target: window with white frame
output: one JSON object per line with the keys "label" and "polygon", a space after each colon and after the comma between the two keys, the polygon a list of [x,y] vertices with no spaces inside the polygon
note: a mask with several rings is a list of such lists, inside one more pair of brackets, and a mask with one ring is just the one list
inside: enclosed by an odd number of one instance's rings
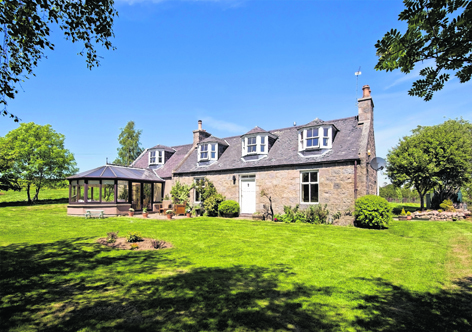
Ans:
{"label": "window with white frame", "polygon": [[219,159],[218,158],[218,144],[216,143],[207,143],[199,145],[198,156],[198,161],[215,160]]}
{"label": "window with white frame", "polygon": [[200,189],[203,189],[204,187],[204,178],[202,177],[197,177],[199,178],[194,178],[194,181],[197,186],[196,187],[194,190],[194,203],[200,203],[201,201],[201,194]]}
{"label": "window with white frame", "polygon": [[250,153],[256,153],[257,151],[257,137],[248,137],[247,140],[247,152]]}
{"label": "window with white frame", "polygon": [[260,152],[263,153],[265,152],[266,146],[266,137],[262,136],[260,138]]}
{"label": "window with white frame", "polygon": [[252,154],[268,154],[268,148],[269,136],[267,135],[255,135],[257,136],[243,137],[242,140],[242,155],[244,156]]}
{"label": "window with white frame", "polygon": [[310,204],[319,203],[319,184],[318,171],[307,171],[300,173],[300,191],[301,203]]}
{"label": "window with white frame", "polygon": [[164,164],[164,151],[162,150],[153,150],[149,151],[149,163],[150,165],[155,164]]}
{"label": "window with white frame", "polygon": [[200,160],[203,160],[208,159],[208,144],[204,144],[200,145]]}
{"label": "window with white frame", "polygon": [[306,130],[306,137],[305,144],[306,148],[315,148],[319,146],[319,132],[318,128],[311,128]]}
{"label": "window with white frame", "polygon": [[299,131],[299,151],[320,148],[332,148],[332,134],[333,130],[332,127],[319,127],[317,128],[307,128]]}
{"label": "window with white frame", "polygon": [[217,144],[211,144],[211,158],[212,160],[216,159]]}

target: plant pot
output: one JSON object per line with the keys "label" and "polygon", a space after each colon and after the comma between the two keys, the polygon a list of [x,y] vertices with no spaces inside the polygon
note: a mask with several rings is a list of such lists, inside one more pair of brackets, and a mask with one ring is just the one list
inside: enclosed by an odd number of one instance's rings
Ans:
{"label": "plant pot", "polygon": [[142,214],[143,218],[148,218],[148,213],[144,213]]}
{"label": "plant pot", "polygon": [[134,212],[130,212],[132,211],[128,212],[128,213],[130,217],[134,216]]}
{"label": "plant pot", "polygon": [[191,213],[186,213],[187,218],[191,218]]}
{"label": "plant pot", "polygon": [[412,216],[407,216],[407,220],[411,220],[412,218]]}
{"label": "plant pot", "polygon": [[174,214],[167,214],[167,219],[172,219],[173,215]]}

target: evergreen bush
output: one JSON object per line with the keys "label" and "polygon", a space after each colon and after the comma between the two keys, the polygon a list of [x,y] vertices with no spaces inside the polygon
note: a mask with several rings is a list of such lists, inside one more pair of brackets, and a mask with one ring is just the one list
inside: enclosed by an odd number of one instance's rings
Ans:
{"label": "evergreen bush", "polygon": [[220,214],[220,215],[225,216],[233,217],[234,216],[238,216],[240,209],[239,203],[233,200],[225,200],[219,205],[218,210]]}
{"label": "evergreen bush", "polygon": [[355,218],[357,226],[364,227],[387,228],[389,224],[392,220],[392,209],[389,203],[383,198],[378,196],[372,195],[366,195],[356,200],[355,205]]}

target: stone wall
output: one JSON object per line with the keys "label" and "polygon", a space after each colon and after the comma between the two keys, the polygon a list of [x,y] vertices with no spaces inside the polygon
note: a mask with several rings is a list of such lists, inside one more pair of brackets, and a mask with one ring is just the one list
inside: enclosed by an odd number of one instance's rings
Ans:
{"label": "stone wall", "polygon": [[[309,204],[300,204],[300,172],[304,170],[318,170],[319,174],[319,200],[322,205],[327,204],[328,209],[332,215],[338,212],[342,212],[342,217],[334,222],[342,225],[353,224],[353,217],[348,212],[353,211],[354,201],[354,167],[353,163],[339,163],[337,164],[330,164],[307,167],[267,169],[265,170],[256,170],[252,172],[234,172],[198,174],[187,176],[176,176],[172,181],[166,181],[165,193],[170,192],[173,182],[179,180],[181,183],[189,185],[193,183],[195,177],[200,177],[205,176],[214,184],[218,192],[228,199],[234,200],[240,203],[240,175],[255,174],[256,190],[256,211],[263,212],[269,207],[269,202],[267,198],[259,196],[263,189],[272,197],[274,213],[283,213],[283,205],[289,205],[293,207],[298,203],[302,209],[309,207]],[[192,189],[191,196],[191,202],[194,202],[194,193]],[[233,184],[233,175],[236,175],[236,182]]]}

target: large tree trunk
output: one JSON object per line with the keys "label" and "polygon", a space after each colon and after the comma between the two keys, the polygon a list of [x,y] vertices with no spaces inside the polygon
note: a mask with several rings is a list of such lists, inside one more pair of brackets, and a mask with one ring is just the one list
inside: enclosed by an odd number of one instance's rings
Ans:
{"label": "large tree trunk", "polygon": [[29,182],[27,185],[27,194],[28,204],[32,204],[32,202],[30,194],[30,188],[31,184]]}
{"label": "large tree trunk", "polygon": [[38,201],[39,195],[40,187],[37,187],[36,190],[35,195],[33,199],[33,203],[34,202]]}

